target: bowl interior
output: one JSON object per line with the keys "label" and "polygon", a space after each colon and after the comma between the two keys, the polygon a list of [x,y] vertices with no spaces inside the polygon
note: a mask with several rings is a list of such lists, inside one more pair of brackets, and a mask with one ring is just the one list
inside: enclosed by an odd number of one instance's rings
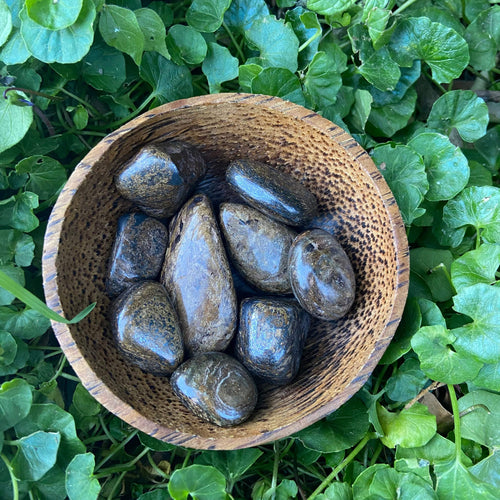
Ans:
{"label": "bowl interior", "polygon": [[[194,98],[167,104],[139,117],[104,139],[79,164],[60,196],[48,225],[44,250],[44,284],[48,305],[70,317],[94,300],[98,305],[87,318],[75,325],[53,324],[57,337],[75,371],[89,391],[109,410],[139,429],[160,439],[188,447],[227,449],[252,446],[283,437],[311,424],[337,408],[359,389],[374,368],[393,335],[401,314],[406,296],[408,275],[407,246],[403,224],[391,193],[369,157],[342,129],[302,107],[272,97],[225,94]],[[114,186],[113,176],[133,154],[147,143],[169,139],[182,139],[198,147],[207,162],[209,173],[197,189],[209,194],[215,205],[234,196],[223,181],[228,162],[238,158],[249,158],[269,163],[287,172],[315,193],[319,202],[321,218],[329,223],[352,261],[356,276],[357,290],[355,304],[345,318],[335,322],[314,321],[306,345],[299,375],[292,384],[279,388],[262,386],[257,410],[250,420],[234,428],[221,428],[198,420],[174,397],[167,379],[147,374],[124,360],[115,347],[108,320],[109,300],[105,293],[104,281],[119,216],[131,210],[131,204],[120,197]]]}

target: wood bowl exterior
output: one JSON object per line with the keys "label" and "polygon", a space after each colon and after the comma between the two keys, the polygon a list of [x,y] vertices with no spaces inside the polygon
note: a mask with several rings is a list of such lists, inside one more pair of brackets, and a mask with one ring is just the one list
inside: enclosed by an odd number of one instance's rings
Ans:
{"label": "wood bowl exterior", "polygon": [[[308,426],[335,410],[359,390],[375,367],[393,336],[401,317],[407,293],[409,272],[407,243],[404,225],[392,194],[370,157],[345,131],[310,110],[275,97],[244,94],[216,94],[181,100],[163,105],[136,118],[102,140],[78,165],[60,195],[50,217],[45,238],[43,261],[44,287],[48,306],[67,317],[71,317],[88,304],[96,300],[97,306],[89,316],[76,325],[52,324],[56,336],[70,363],[83,384],[103,406],[131,425],[156,438],[178,445],[201,449],[234,449],[255,446],[287,436]],[[215,203],[233,198],[224,181],[224,171],[230,161],[239,158],[249,158],[269,163],[285,171],[311,189],[317,195],[321,214],[334,226],[338,238],[352,261],[357,281],[357,297],[348,315],[336,322],[313,321],[298,377],[289,385],[276,388],[262,386],[257,410],[248,421],[234,428],[222,428],[201,421],[190,413],[173,394],[167,379],[145,373],[122,358],[114,344],[108,319],[109,299],[105,293],[105,275],[119,216],[130,210],[131,204],[119,196],[113,181],[114,176],[127,159],[146,143],[176,138],[182,139],[198,147],[207,161],[208,174],[198,189],[210,194]]]}

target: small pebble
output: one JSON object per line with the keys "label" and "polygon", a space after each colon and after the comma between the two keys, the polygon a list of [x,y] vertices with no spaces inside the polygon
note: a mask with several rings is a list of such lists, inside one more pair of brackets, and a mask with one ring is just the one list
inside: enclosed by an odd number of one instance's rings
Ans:
{"label": "small pebble", "polygon": [[355,297],[355,276],[349,258],[335,237],[322,229],[314,229],[303,232],[295,239],[290,250],[289,263],[290,280],[294,294],[302,307],[314,317],[326,320],[337,320],[346,314],[352,305]]}
{"label": "small pebble", "polygon": [[112,305],[111,314],[111,320],[112,330],[119,348],[125,357],[145,371],[158,375],[170,375],[183,360],[184,353],[182,335],[177,315],[168,297],[165,289],[159,282],[145,281],[134,285],[120,295]]}
{"label": "small pebble", "polygon": [[188,408],[197,416],[202,419],[224,427],[237,425],[248,419],[257,404],[257,388],[251,376],[241,363],[227,354],[219,352],[209,352],[201,354],[189,359],[177,368],[170,380],[173,391]]}

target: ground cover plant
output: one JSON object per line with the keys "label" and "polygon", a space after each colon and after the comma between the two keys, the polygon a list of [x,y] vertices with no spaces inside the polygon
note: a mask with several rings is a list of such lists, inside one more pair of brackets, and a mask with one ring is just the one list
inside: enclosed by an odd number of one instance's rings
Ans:
{"label": "ground cover plant", "polygon": [[[496,499],[500,488],[500,288],[499,90],[500,5],[494,0],[272,0],[189,0],[174,2],[138,0],[0,0],[0,331],[0,498],[7,499],[80,500],[126,498],[145,500],[292,499]],[[141,434],[102,408],[79,383],[52,335],[41,287],[41,255],[44,230],[51,208],[73,167],[102,137],[147,109],[180,98],[231,90],[275,95],[308,107],[348,130],[369,152],[394,193],[404,219],[411,248],[411,284],[404,315],[394,339],[365,387],[350,401],[328,417],[293,436],[266,446],[231,452],[196,451],[165,444]]]}

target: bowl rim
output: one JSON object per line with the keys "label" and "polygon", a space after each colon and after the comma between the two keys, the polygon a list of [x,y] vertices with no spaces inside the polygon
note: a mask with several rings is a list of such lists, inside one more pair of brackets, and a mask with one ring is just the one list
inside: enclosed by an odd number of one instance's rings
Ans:
{"label": "bowl rim", "polygon": [[396,257],[396,282],[393,292],[392,308],[384,329],[373,350],[354,378],[348,383],[340,394],[302,419],[255,436],[207,438],[165,427],[144,416],[112,392],[97,375],[85,359],[72,336],[69,325],[50,320],[54,333],[66,357],[83,385],[98,402],[111,412],[132,426],[158,439],[177,445],[198,449],[238,449],[260,445],[286,437],[312,424],[334,411],[343,404],[362,387],[376,366],[393,337],[402,315],[407,296],[409,283],[409,251],[405,226],[394,197],[385,180],[366,151],[345,131],[317,113],[297,104],[273,96],[239,93],[220,93],[193,97],[170,102],[143,113],[106,136],[78,163],[61,192],[54,206],[48,222],[44,240],[42,263],[43,286],[47,305],[64,317],[64,313],[59,295],[58,276],[56,265],[64,220],[73,195],[86,178],[93,163],[115,142],[132,129],[140,126],[152,118],[185,108],[222,104],[234,104],[265,107],[300,121],[326,135],[344,149],[370,177],[384,204],[391,226]]}

